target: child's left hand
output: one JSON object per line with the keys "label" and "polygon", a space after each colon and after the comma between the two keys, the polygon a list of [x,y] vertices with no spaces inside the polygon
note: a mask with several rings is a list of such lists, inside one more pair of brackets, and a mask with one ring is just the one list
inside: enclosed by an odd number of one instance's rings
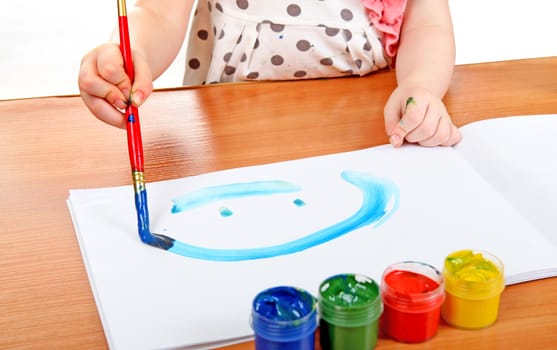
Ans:
{"label": "child's left hand", "polygon": [[411,143],[417,143],[423,146],[451,146],[457,144],[461,139],[461,134],[459,130],[453,123],[441,99],[437,97],[428,91],[422,88],[398,86],[392,93],[384,109],[385,127],[391,144],[396,147],[401,146],[405,140]]}

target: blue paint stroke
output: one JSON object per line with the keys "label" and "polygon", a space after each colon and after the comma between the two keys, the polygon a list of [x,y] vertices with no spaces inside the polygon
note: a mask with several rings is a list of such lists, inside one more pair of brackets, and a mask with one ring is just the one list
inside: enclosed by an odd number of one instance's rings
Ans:
{"label": "blue paint stroke", "polygon": [[224,199],[237,198],[260,195],[271,195],[281,193],[287,193],[299,191],[301,188],[294,184],[284,181],[258,181],[246,183],[238,183],[209,187],[189,193],[185,196],[179,197],[173,200],[173,206],[171,210],[173,214],[182,212],[206,204]]}
{"label": "blue paint stroke", "polygon": [[[395,184],[387,180],[374,177],[369,174],[352,171],[345,171],[340,174],[344,180],[360,189],[363,195],[362,205],[353,215],[333,225],[310,234],[304,237],[286,243],[265,247],[241,249],[218,249],[199,247],[175,240],[168,250],[177,254],[192,258],[214,261],[238,261],[268,258],[299,252],[327,242],[367,225],[378,226],[386,220],[398,209],[399,201],[399,191]],[[294,188],[299,189],[299,187],[287,182],[262,182],[235,184],[208,188],[207,190],[198,191],[194,199],[187,201],[183,198],[175,203],[180,210],[182,205],[187,208],[203,204],[208,201],[221,199],[225,196],[230,197],[240,197],[252,194],[260,195],[284,192],[291,192]]]}
{"label": "blue paint stroke", "polygon": [[295,199],[293,202],[296,206],[301,207],[306,205],[306,204],[303,200],[298,198],[299,199]]}

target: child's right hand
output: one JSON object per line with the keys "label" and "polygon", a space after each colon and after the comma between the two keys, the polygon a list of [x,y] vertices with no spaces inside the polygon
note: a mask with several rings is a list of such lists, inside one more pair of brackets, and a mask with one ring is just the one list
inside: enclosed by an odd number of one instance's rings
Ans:
{"label": "child's right hand", "polygon": [[144,57],[140,54],[134,51],[133,56],[135,76],[133,87],[124,69],[122,56],[119,45],[112,43],[107,43],[97,47],[85,55],[82,60],[78,78],[78,83],[81,97],[88,108],[97,118],[106,123],[121,128],[127,127],[125,117],[122,112],[126,107],[129,100],[138,108],[151,93],[153,88],[151,71]]}

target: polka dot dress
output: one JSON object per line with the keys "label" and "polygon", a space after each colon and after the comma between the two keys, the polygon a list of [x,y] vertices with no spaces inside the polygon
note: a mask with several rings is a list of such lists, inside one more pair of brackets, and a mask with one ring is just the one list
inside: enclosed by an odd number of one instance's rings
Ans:
{"label": "polka dot dress", "polygon": [[193,85],[255,80],[283,80],[362,75],[386,67],[388,63],[380,40],[381,36],[370,23],[361,0],[199,0],[192,19],[186,58],[184,85]]}

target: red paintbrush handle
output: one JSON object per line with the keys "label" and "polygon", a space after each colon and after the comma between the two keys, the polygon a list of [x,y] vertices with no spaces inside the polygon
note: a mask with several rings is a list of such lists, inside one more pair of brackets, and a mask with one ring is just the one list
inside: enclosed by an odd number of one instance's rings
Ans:
{"label": "red paintbrush handle", "polygon": [[131,48],[129,37],[129,33],[127,16],[119,16],[119,24],[120,46],[125,70],[131,82],[133,83],[135,75],[134,70]]}
{"label": "red paintbrush handle", "polygon": [[[132,105],[130,100],[128,107],[126,108],[128,147],[130,162],[133,171],[138,171],[143,172],[144,168],[143,151],[139,119],[138,109]],[[119,24],[120,46],[125,70],[132,84],[135,77],[129,34],[128,22],[126,14],[125,4],[123,1],[119,6]]]}
{"label": "red paintbrush handle", "polygon": [[143,173],[144,169],[143,148],[140,127],[140,123],[138,113],[138,109],[130,104],[126,110],[127,123],[126,123],[128,143],[128,149],[131,167],[132,167],[132,171],[139,171]]}

